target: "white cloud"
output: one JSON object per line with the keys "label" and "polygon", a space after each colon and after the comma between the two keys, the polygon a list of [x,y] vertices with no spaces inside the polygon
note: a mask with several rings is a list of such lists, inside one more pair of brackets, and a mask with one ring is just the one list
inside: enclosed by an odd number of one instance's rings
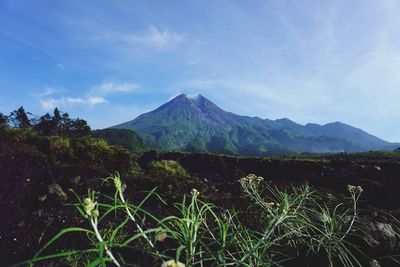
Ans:
{"label": "white cloud", "polygon": [[125,35],[125,39],[129,42],[135,43],[139,43],[145,45],[149,45],[154,46],[160,49],[162,49],[173,46],[177,45],[183,41],[183,35],[179,34],[175,32],[172,32],[166,29],[161,30],[154,26],[149,26],[148,30],[144,35],[129,34]]}
{"label": "white cloud", "polygon": [[94,87],[92,91],[104,94],[108,94],[118,92],[126,93],[133,92],[140,88],[140,85],[133,83],[120,83],[108,82],[104,82],[100,85]]}
{"label": "white cloud", "polygon": [[86,102],[90,105],[95,105],[103,103],[107,103],[108,101],[103,97],[88,97],[86,100]]}
{"label": "white cloud", "polygon": [[32,94],[34,97],[44,97],[52,95],[63,92],[65,92],[65,90],[61,89],[57,89],[52,87],[48,87],[43,91],[38,93]]}
{"label": "white cloud", "polygon": [[96,96],[92,97],[78,98],[68,97],[64,97],[56,99],[55,98],[47,99],[40,100],[40,105],[41,105],[43,109],[48,110],[55,109],[53,108],[60,107],[69,107],[76,106],[78,105],[83,106],[87,105],[92,106],[99,104],[105,103],[109,102],[103,97],[99,96]]}
{"label": "white cloud", "polygon": [[165,28],[161,29],[151,25],[144,33],[123,32],[111,30],[106,29],[106,30],[101,29],[99,33],[95,33],[90,40],[97,41],[101,41],[103,45],[105,41],[113,44],[111,47],[119,52],[124,51],[129,51],[133,48],[146,49],[151,48],[159,50],[167,50],[172,48],[183,42],[184,38],[183,35]]}
{"label": "white cloud", "polygon": [[46,110],[50,110],[56,107],[62,107],[85,106],[94,106],[99,104],[108,103],[108,101],[105,96],[115,93],[130,93],[135,91],[141,86],[135,83],[125,83],[107,82],[103,82],[102,84],[92,87],[84,96],[74,97],[68,97],[64,96],[57,98],[49,98],[54,94],[67,91],[49,87],[44,91],[33,96],[41,98],[39,102],[42,108]]}
{"label": "white cloud", "polygon": [[62,70],[66,67],[62,64],[60,63],[59,63],[55,66],[59,69]]}

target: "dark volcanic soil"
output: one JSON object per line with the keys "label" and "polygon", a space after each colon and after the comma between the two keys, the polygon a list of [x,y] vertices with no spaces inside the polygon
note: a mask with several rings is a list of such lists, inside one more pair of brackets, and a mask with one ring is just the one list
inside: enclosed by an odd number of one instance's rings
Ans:
{"label": "dark volcanic soil", "polygon": [[[222,207],[239,207],[244,205],[239,193],[238,179],[250,173],[259,175],[278,184],[299,183],[307,182],[311,185],[322,190],[330,190],[337,193],[344,193],[348,184],[360,185],[364,188],[363,203],[369,209],[365,213],[372,218],[371,229],[380,227],[379,223],[387,225],[398,223],[373,207],[386,210],[400,209],[400,195],[397,191],[400,185],[400,161],[395,159],[375,158],[375,159],[353,156],[310,159],[273,159],[239,158],[198,154],[164,153],[151,152],[143,155],[138,161],[142,169],[146,170],[148,163],[154,160],[169,159],[178,161],[193,176],[184,180],[169,177],[151,177],[151,175],[136,176],[124,175],[124,181],[128,187],[126,193],[132,201],[139,200],[141,196],[138,192],[152,189],[157,186],[163,197],[171,204],[195,187],[199,189],[204,197]],[[108,175],[108,171],[98,167],[79,165],[50,164],[46,156],[31,150],[27,147],[19,146],[14,149],[0,148],[0,266],[7,266],[28,259],[52,236],[64,227],[81,225],[85,223],[76,213],[73,208],[63,205],[74,200],[73,196],[67,189],[72,188],[80,194],[85,194],[88,188],[97,189],[100,185],[100,178]],[[379,230],[370,232],[380,244],[377,249],[371,251],[371,256],[375,256],[400,253],[398,237],[385,236]],[[65,239],[55,246],[62,247],[85,247],[89,243],[83,236]],[[53,184],[58,184],[66,195],[51,193],[48,187]],[[158,205],[153,209],[158,213]]]}
{"label": "dark volcanic soil", "polygon": [[312,186],[319,188],[325,188],[337,192],[345,192],[348,184],[363,186],[365,199],[367,199],[369,204],[385,208],[400,208],[400,194],[397,192],[400,187],[400,161],[392,158],[376,158],[364,157],[360,155],[352,155],[332,156],[324,158],[310,158],[306,159],[284,158],[241,158],[226,156],[221,156],[202,154],[168,153],[149,152],[144,154],[139,160],[139,164],[144,167],[150,162],[154,160],[176,160],[187,170],[193,175],[206,178],[211,181],[216,182],[236,181],[247,174],[252,173],[263,177],[268,180],[283,184],[292,183],[302,183],[307,182]]}

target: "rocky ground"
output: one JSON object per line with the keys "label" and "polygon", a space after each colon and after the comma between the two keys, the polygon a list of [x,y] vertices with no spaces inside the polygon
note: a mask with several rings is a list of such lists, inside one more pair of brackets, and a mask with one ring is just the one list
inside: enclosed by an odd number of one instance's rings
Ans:
{"label": "rocky ground", "polygon": [[[240,209],[247,205],[241,197],[237,180],[251,172],[277,184],[302,183],[307,182],[322,192],[332,192],[339,196],[346,191],[347,184],[360,185],[364,190],[360,215],[369,221],[370,228],[366,229],[365,238],[375,246],[368,251],[370,257],[378,260],[382,266],[393,266],[393,262],[387,263],[381,256],[400,254],[400,240],[398,235],[399,223],[396,218],[400,218],[398,211],[400,207],[400,196],[398,192],[400,184],[400,161],[396,157],[380,155],[373,157],[362,155],[348,155],[320,158],[272,158],[268,159],[242,158],[196,154],[168,153],[149,152],[142,155],[137,161],[139,166],[132,165],[137,171],[123,174],[124,181],[127,185],[126,194],[131,201],[138,201],[142,196],[141,191],[155,188],[168,203],[177,202],[193,188],[197,188],[205,199],[222,207]],[[7,266],[30,258],[47,240],[64,227],[84,225],[85,221],[78,216],[73,207],[64,205],[73,201],[74,197],[67,188],[72,188],[79,194],[85,194],[87,188],[100,189],[100,178],[107,176],[112,170],[96,166],[76,164],[51,163],[46,156],[24,145],[18,144],[1,144],[0,151],[0,266]],[[146,171],[149,162],[162,159],[177,160],[188,172],[191,177],[161,177]],[[89,243],[83,236],[73,236],[55,245],[61,247],[83,247]],[[168,214],[168,208],[161,211],[155,205],[152,210],[162,216]]]}

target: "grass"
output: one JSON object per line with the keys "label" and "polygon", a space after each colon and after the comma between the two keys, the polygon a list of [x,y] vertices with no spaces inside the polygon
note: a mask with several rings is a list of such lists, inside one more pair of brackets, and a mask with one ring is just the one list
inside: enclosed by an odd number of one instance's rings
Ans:
{"label": "grass", "polygon": [[[264,182],[262,177],[251,175],[241,178],[240,185],[244,197],[248,198],[258,212],[259,227],[251,227],[242,222],[242,215],[233,210],[224,210],[212,204],[201,200],[201,193],[194,189],[178,203],[174,204],[174,213],[160,219],[144,207],[151,198],[165,204],[154,188],[138,203],[132,203],[124,197],[125,186],[118,173],[104,179],[104,183],[112,184],[116,191],[111,196],[92,191],[82,198],[76,195],[78,201],[74,205],[77,211],[87,222],[86,227],[76,227],[64,229],[47,242],[31,259],[19,264],[32,266],[37,263],[67,263],[72,266],[140,266],[140,259],[129,257],[130,251],[138,251],[147,258],[149,266],[281,266],[297,257],[308,257],[319,260],[327,266],[361,266],[359,258],[362,254],[352,242],[354,236],[358,235],[358,222],[357,203],[362,192],[362,188],[355,186],[348,186],[349,195],[348,203],[333,203],[323,201],[315,191],[307,185],[289,187],[281,189]],[[71,233],[79,233],[86,235],[92,246],[83,250],[64,250],[47,254],[56,241]]]}

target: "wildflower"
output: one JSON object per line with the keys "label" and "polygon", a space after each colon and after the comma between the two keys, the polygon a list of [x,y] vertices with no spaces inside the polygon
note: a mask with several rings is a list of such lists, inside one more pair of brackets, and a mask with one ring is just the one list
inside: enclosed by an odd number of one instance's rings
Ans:
{"label": "wildflower", "polygon": [[197,197],[199,195],[199,191],[193,188],[191,191],[191,194],[193,197]]}
{"label": "wildflower", "polygon": [[245,177],[243,177],[238,181],[243,185],[250,183],[254,183],[258,184],[262,181],[263,181],[264,178],[260,176],[256,176],[255,174],[250,174]]}
{"label": "wildflower", "polygon": [[98,217],[99,215],[99,211],[100,210],[96,209],[94,210],[93,210],[91,214],[92,214],[93,217]]}
{"label": "wildflower", "polygon": [[96,214],[98,215],[98,209],[97,212],[95,212],[96,202],[93,202],[92,199],[88,198],[85,198],[83,204],[84,202],[84,209],[86,213],[88,216],[92,216],[97,217]]}
{"label": "wildflower", "polygon": [[122,184],[120,179],[115,177],[113,180],[115,188],[120,191],[122,191]]}
{"label": "wildflower", "polygon": [[347,185],[347,190],[351,193],[353,193],[355,190],[355,186],[351,185]]}
{"label": "wildflower", "polygon": [[327,223],[331,221],[331,217],[325,212],[322,212],[321,217],[322,222]]}
{"label": "wildflower", "polygon": [[178,262],[174,260],[170,260],[166,262],[165,262],[160,266],[163,267],[185,267],[185,264],[182,263],[178,261]]}
{"label": "wildflower", "polygon": [[155,236],[156,240],[160,242],[163,242],[167,237],[167,233],[163,231],[158,232]]}
{"label": "wildflower", "polygon": [[347,188],[349,192],[353,194],[362,193],[363,191],[362,187],[360,186],[348,185]]}
{"label": "wildflower", "polygon": [[277,203],[271,202],[267,202],[269,203],[265,203],[267,208],[273,208],[275,206],[279,206],[279,204]]}

